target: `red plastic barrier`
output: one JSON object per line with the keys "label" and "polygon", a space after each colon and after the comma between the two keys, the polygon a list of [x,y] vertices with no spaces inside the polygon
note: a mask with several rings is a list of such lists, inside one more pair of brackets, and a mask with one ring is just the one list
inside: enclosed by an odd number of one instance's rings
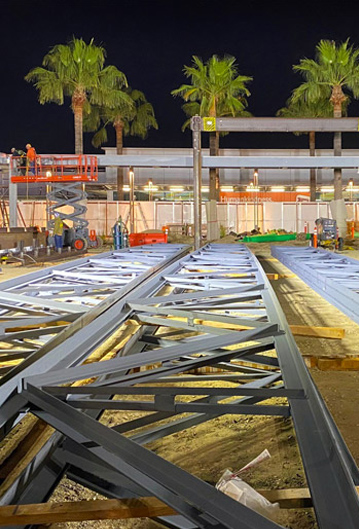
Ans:
{"label": "red plastic barrier", "polygon": [[129,235],[129,242],[131,247],[149,244],[163,243],[167,243],[168,235],[164,233],[133,233]]}

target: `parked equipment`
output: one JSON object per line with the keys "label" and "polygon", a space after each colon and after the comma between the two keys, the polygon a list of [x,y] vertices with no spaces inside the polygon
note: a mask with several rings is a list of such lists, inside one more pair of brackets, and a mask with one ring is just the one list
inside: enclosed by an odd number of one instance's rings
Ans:
{"label": "parked equipment", "polygon": [[[12,183],[47,183],[47,199],[50,203],[48,210],[50,217],[47,228],[52,231],[54,224],[54,216],[57,212],[66,225],[69,220],[71,228],[67,226],[64,232],[64,246],[71,246],[78,250],[84,250],[88,247],[98,248],[102,246],[102,239],[96,236],[94,230],[89,231],[88,222],[84,217],[87,210],[86,203],[86,194],[84,190],[84,183],[98,181],[98,174],[97,157],[90,155],[37,155],[35,169],[26,168],[26,174],[22,174],[19,157],[10,156],[10,174]],[[49,244],[53,246],[53,237],[49,236]]]}
{"label": "parked equipment", "polygon": [[344,241],[343,242],[343,238],[339,237],[336,220],[327,218],[319,217],[321,218],[316,219],[315,224],[317,231],[317,247],[334,247],[335,249],[342,250]]}

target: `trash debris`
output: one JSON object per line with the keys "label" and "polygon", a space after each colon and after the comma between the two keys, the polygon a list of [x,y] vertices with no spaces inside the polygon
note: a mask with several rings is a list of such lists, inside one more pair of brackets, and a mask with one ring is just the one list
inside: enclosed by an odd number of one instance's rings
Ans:
{"label": "trash debris", "polygon": [[250,508],[260,514],[274,521],[276,518],[279,511],[279,504],[270,502],[247,483],[238,476],[271,457],[269,452],[266,448],[263,452],[249,463],[236,472],[233,472],[228,469],[225,471],[216,485],[216,488],[233,499]]}

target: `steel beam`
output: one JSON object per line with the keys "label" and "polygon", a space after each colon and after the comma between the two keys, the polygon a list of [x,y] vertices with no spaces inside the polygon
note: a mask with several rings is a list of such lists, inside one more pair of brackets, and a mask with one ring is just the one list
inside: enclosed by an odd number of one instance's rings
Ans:
{"label": "steel beam", "polygon": [[[202,168],[282,168],[286,169],[295,168],[359,168],[359,156],[343,156],[339,157],[331,156],[318,156],[314,157],[308,156],[210,156],[204,155],[202,158]],[[118,167],[160,167],[183,168],[193,168],[193,157],[189,156],[165,155],[99,155],[98,160],[99,166],[105,167],[109,166]]]}
{"label": "steel beam", "polygon": [[[141,326],[119,353],[118,358],[89,365],[79,365],[92,349],[87,340],[77,343],[76,355],[40,375],[24,376],[18,388],[20,398],[28,402],[32,412],[72,440],[73,452],[85,457],[118,475],[117,484],[122,476],[169,504],[196,527],[251,529],[275,527],[272,523],[242,507],[183,471],[175,467],[139,445],[236,410],[253,415],[259,408],[266,408],[268,413],[286,412],[289,406],[320,529],[356,529],[359,516],[359,503],[354,484],[359,478],[358,470],[305,366],[274,293],[259,263],[246,247],[235,245],[209,245],[195,253],[176,262],[147,288],[139,286],[122,301],[120,315],[133,319],[147,313],[158,319],[152,331],[147,323]],[[145,394],[155,396],[153,401],[126,404],[157,411],[150,416],[110,428],[96,421],[101,410],[121,407],[124,403],[110,397],[117,394]],[[248,379],[238,378],[234,388],[177,386],[173,375],[203,366],[218,366],[224,376],[230,376],[235,369],[244,370]],[[106,320],[98,318],[83,330],[100,344],[125,321],[109,309]],[[194,326],[201,320],[206,323],[216,324],[227,331],[223,335],[213,335],[206,325],[199,329]],[[59,388],[59,384],[86,379],[94,380],[85,388]],[[20,495],[41,502],[41,494],[28,484]],[[190,415],[165,424],[157,424],[163,419],[180,413],[185,409]],[[280,409],[263,400],[276,395],[286,399]],[[110,495],[122,494],[121,488],[101,483]],[[173,400],[192,393],[201,398],[188,402]],[[186,319],[186,334],[173,328]],[[200,272],[208,267],[215,273],[211,280]],[[166,382],[166,387],[141,385],[150,382]],[[260,354],[271,349],[276,355],[272,362],[269,354]],[[140,372],[128,373],[134,367],[141,367]],[[135,431],[147,425],[152,427],[146,431]],[[132,431],[131,439],[125,438],[123,433]],[[237,399],[226,402],[229,396],[242,396]],[[185,278],[194,273],[195,283]],[[206,380],[205,375],[198,375],[196,381]],[[53,457],[58,460],[58,449],[54,448]],[[182,523],[183,519],[173,521],[174,527]],[[192,379],[185,375],[182,380],[191,383]],[[69,344],[64,341],[63,348],[67,349]],[[36,474],[40,480],[41,470]]]}
{"label": "steel beam", "polygon": [[359,129],[359,119],[355,117],[351,118],[286,118],[264,117],[234,118],[229,117],[225,118],[216,118],[216,131],[231,132],[355,132],[357,133]]}
{"label": "steel beam", "polygon": [[306,283],[328,301],[348,316],[357,323],[359,323],[359,262],[355,259],[334,253],[318,248],[309,247],[303,248],[298,248],[278,246],[272,246],[271,251],[272,255],[300,277]]}

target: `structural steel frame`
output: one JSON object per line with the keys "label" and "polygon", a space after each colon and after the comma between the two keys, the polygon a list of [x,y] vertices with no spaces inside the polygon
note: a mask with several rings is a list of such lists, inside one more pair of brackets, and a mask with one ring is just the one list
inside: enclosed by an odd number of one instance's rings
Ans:
{"label": "structural steel frame", "polygon": [[359,264],[357,260],[346,256],[337,254],[323,249],[310,247],[300,248],[272,246],[271,251],[272,255],[296,274],[312,288],[328,301],[335,306],[354,321],[359,324]]}
{"label": "structural steel frame", "polygon": [[[359,481],[358,470],[305,366],[275,295],[258,261],[246,247],[237,245],[209,245],[173,263],[144,284],[140,284],[106,313],[106,326],[100,316],[61,345],[66,352],[70,340],[75,338],[77,343],[76,359],[60,361],[54,366],[39,373],[24,374],[17,388],[18,396],[26,403],[30,412],[58,430],[43,448],[35,472],[33,462],[0,503],[23,502],[45,501],[64,472],[92,489],[116,498],[154,495],[176,510],[180,516],[160,521],[173,527],[186,527],[241,529],[270,529],[279,526],[145,448],[144,444],[228,413],[291,416],[320,529],[356,528],[359,517],[359,501],[355,486]],[[87,364],[82,363],[114,330],[128,320],[137,322],[137,329],[113,359]],[[147,414],[111,428],[97,421],[105,409],[138,410]],[[217,367],[222,371],[209,374],[210,379],[234,381],[234,386],[205,388],[191,385],[192,380],[205,382],[207,374],[185,374],[203,366]],[[95,345],[83,340],[84,334],[90,334],[95,326],[98,338]],[[130,395],[137,395],[140,400],[127,400]],[[282,401],[270,402],[270,397],[280,397]]]}
{"label": "structural steel frame", "polygon": [[[197,115],[191,118],[193,153],[194,201],[194,232],[195,250],[201,247],[201,232],[202,228],[201,217],[201,171],[202,167],[201,156],[201,132],[221,131],[226,132],[262,132],[266,131],[279,132],[296,132],[303,131],[307,132],[332,131],[337,135],[342,131],[353,132],[358,132],[358,118],[338,118],[337,123],[335,118],[221,118],[201,117]],[[244,161],[244,167],[258,168],[263,167],[295,167],[288,157],[266,157],[267,159],[252,157],[240,160],[239,157],[229,157],[225,160],[221,157],[212,157],[212,161],[208,159],[209,166],[218,169],[222,167],[241,167]],[[305,161],[297,157],[297,168],[304,162],[304,167],[323,167],[317,157],[306,157]],[[341,156],[326,157],[327,167],[344,167]]]}
{"label": "structural steel frame", "polygon": [[[284,168],[288,169],[295,168],[359,168],[359,156],[343,156],[339,157],[331,156],[210,156],[201,154],[201,164],[202,168],[269,168]],[[190,168],[194,167],[195,163],[192,156],[179,155],[99,155],[98,160],[99,166],[104,167],[108,166],[119,167],[161,167],[184,168]]]}
{"label": "structural steel frame", "polygon": [[60,354],[63,361],[73,349],[63,350],[63,341],[73,336],[81,329],[97,318],[143,281],[186,253],[190,247],[183,245],[174,245],[154,244],[113,251],[65,263],[0,283],[0,358],[2,363],[0,383],[0,431],[4,435],[9,427],[8,422],[16,418],[15,410],[21,406],[20,400],[16,398],[9,399],[21,378],[27,374],[40,372],[57,364]]}

